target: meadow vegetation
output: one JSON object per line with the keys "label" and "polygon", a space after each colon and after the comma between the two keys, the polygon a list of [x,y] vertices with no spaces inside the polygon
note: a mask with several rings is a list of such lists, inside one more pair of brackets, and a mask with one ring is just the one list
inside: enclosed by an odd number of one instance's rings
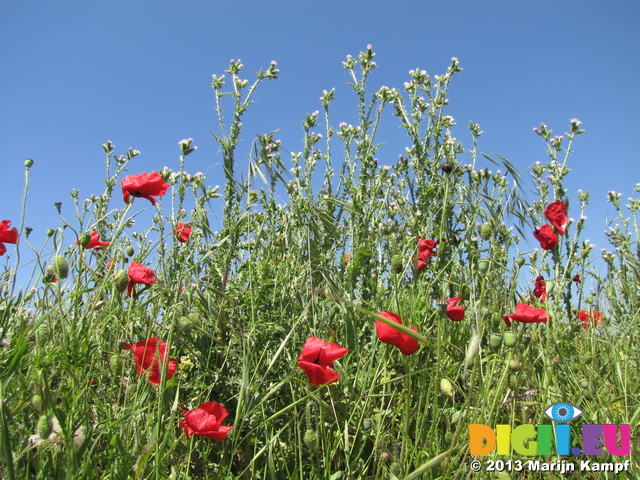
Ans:
{"label": "meadow vegetation", "polygon": [[[136,149],[119,156],[111,141],[103,145],[106,158],[105,191],[82,201],[76,190],[58,209],[60,221],[40,247],[32,245],[22,219],[3,222],[0,236],[6,249],[0,304],[0,478],[11,479],[386,478],[496,478],[495,473],[473,473],[470,468],[469,424],[510,425],[551,423],[544,413],[551,404],[570,401],[585,413],[573,423],[573,446],[580,446],[579,424],[631,424],[632,437],[638,437],[640,269],[638,195],[627,204],[613,191],[608,199],[618,213],[608,232],[609,248],[600,254],[583,236],[589,192],[569,193],[564,186],[573,144],[584,131],[580,120],[572,119],[562,136],[543,124],[534,129],[547,153],[523,178],[503,156],[480,152],[481,126],[470,122],[465,145],[450,132],[456,120],[447,115],[447,89],[461,68],[456,58],[441,76],[414,69],[403,86],[371,88],[375,54],[370,48],[342,62],[358,105],[356,126],[330,116],[335,90],[323,91],[318,110],[305,116],[301,149],[283,146],[273,131],[242,143],[242,123],[257,87],[279,76],[274,62],[251,83],[241,77],[243,66],[238,60],[212,82],[219,122],[213,136],[220,148],[225,180],[220,190],[204,174],[188,170],[196,147],[191,139],[180,141],[175,168],[142,173],[135,166]],[[394,115],[407,140],[394,159],[376,157],[386,133],[377,127],[386,115]],[[18,285],[15,278],[27,268],[33,269],[28,285]],[[38,168],[37,160],[25,162],[25,203],[30,168]],[[154,212],[151,222],[135,221],[143,208]],[[632,478],[639,465],[632,455],[632,469],[619,478]],[[533,203],[525,199],[525,188],[537,192]],[[26,267],[20,261],[28,254],[38,259]],[[598,461],[622,461],[607,454]],[[567,478],[553,472],[544,478]],[[589,478],[576,472],[568,478]]]}

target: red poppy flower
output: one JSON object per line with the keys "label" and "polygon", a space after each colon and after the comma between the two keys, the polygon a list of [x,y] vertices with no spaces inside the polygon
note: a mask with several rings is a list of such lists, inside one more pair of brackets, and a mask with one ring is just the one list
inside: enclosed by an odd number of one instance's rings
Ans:
{"label": "red poppy flower", "polygon": [[566,204],[561,201],[557,201],[548,205],[544,213],[546,217],[549,221],[556,229],[560,235],[564,235],[566,225],[568,221],[567,211]]}
{"label": "red poppy flower", "polygon": [[220,441],[224,440],[233,427],[220,424],[228,416],[228,412],[223,406],[216,402],[212,401],[209,402],[201,403],[197,409],[183,412],[184,419],[180,422],[179,426],[183,427],[187,438],[192,434],[205,436],[212,439]]}
{"label": "red poppy flower", "polygon": [[[376,319],[376,331],[379,338],[382,342],[393,345],[400,349],[401,352],[407,355],[410,355],[417,351],[419,347],[418,343],[415,339]],[[381,311],[379,315],[401,325],[404,324],[403,323],[400,317],[394,313],[386,311]],[[411,330],[417,331],[417,327],[411,327]]]}
{"label": "red poppy flower", "polygon": [[533,233],[535,238],[540,242],[542,248],[546,250],[551,250],[557,245],[559,241],[557,236],[553,230],[549,225],[545,224],[540,227],[535,229]]}
{"label": "red poppy flower", "polygon": [[132,344],[125,344],[124,349],[132,349],[134,356],[134,360],[137,366],[138,375],[141,375],[145,372],[150,369],[148,382],[159,386],[161,378],[160,362],[162,362],[162,367],[167,364],[167,369],[166,380],[171,379],[177,368],[178,361],[173,358],[169,358],[167,363],[167,355],[168,344],[162,341],[158,337],[154,337]]}
{"label": "red poppy flower", "polygon": [[300,355],[298,361],[298,366],[303,369],[306,373],[310,382],[314,385],[320,385],[329,384],[336,381],[341,377],[332,369],[333,361],[345,355],[349,350],[334,343],[330,342],[325,342],[321,339],[317,337],[309,337],[306,342]]}
{"label": "red poppy flower", "polygon": [[511,327],[511,320],[512,320],[524,323],[539,323],[543,322],[546,323],[548,319],[547,312],[543,309],[536,308],[522,303],[518,303],[515,310],[515,313],[506,315],[504,316],[504,320],[507,325]]}
{"label": "red poppy flower", "polygon": [[190,225],[186,225],[178,221],[177,228],[173,230],[176,232],[178,236],[178,240],[182,243],[186,243],[187,242],[192,231],[192,227]]}
{"label": "red poppy flower", "polygon": [[141,264],[135,262],[131,262],[128,271],[128,275],[130,279],[127,286],[128,296],[135,296],[134,287],[135,283],[150,285],[156,282],[155,276],[156,272],[153,270],[145,267]]}
{"label": "red poppy flower", "polygon": [[577,274],[572,278],[572,281],[576,283],[577,284],[579,284],[581,281],[580,276],[581,275]]}
{"label": "red poppy flower", "polygon": [[345,253],[343,257],[344,266],[349,264],[350,255],[349,253]]}
{"label": "red poppy flower", "polygon": [[438,254],[434,250],[438,244],[440,240],[430,240],[424,239],[420,236],[418,236],[418,252],[417,269],[419,270],[425,267],[432,253],[433,255]]}
{"label": "red poppy flower", "polygon": [[124,202],[129,204],[130,196],[146,198],[154,205],[157,205],[154,196],[164,196],[170,185],[166,183],[158,172],[155,171],[151,173],[144,173],[125,177],[121,182]]}
{"label": "red poppy flower", "polygon": [[546,301],[548,297],[546,290],[546,283],[542,276],[538,276],[535,281],[535,287],[534,285],[533,295],[541,301]]}
{"label": "red poppy flower", "polygon": [[577,315],[578,319],[582,321],[581,327],[584,329],[591,328],[591,320],[593,319],[595,326],[599,326],[602,322],[603,318],[603,314],[600,312],[594,311],[580,310]]}
{"label": "red poppy flower", "polygon": [[451,320],[455,321],[459,321],[463,320],[465,313],[465,309],[463,306],[457,305],[463,298],[463,296],[457,296],[459,297],[452,298],[447,300],[447,306],[446,311],[447,315]]}
{"label": "red poppy flower", "polygon": [[3,220],[0,224],[0,256],[5,254],[7,250],[4,244],[5,242],[7,243],[16,244],[18,239],[19,233],[15,227],[11,229],[11,221],[7,220]]}
{"label": "red poppy flower", "polygon": [[[88,244],[83,248],[90,249],[101,250],[102,248],[110,245],[110,242],[100,241],[100,234],[94,231],[90,235],[90,239]],[[78,244],[81,242],[77,241],[74,243]]]}

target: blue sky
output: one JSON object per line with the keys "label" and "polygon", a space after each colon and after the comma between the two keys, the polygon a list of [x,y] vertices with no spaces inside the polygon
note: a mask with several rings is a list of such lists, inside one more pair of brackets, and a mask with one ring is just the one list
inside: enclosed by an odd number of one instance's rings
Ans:
{"label": "blue sky", "polygon": [[[0,7],[0,155],[2,178],[0,218],[19,224],[25,157],[34,159],[25,225],[34,229],[31,239],[36,247],[44,242],[46,229],[61,226],[53,202],[62,201],[68,217],[72,217],[69,190],[78,188],[81,199],[103,192],[104,156],[101,145],[111,139],[120,155],[130,147],[142,151],[129,168],[130,174],[177,166],[179,140],[191,137],[199,148],[186,162],[187,172],[209,171],[208,183],[222,185],[221,155],[209,131],[217,131],[211,75],[224,72],[230,59],[243,59],[245,78],[251,79],[272,60],[277,61],[281,79],[263,83],[245,118],[240,154],[248,154],[254,136],[280,128],[284,148],[300,151],[304,114],[320,109],[321,90],[336,87],[333,122],[355,122],[356,116],[341,61],[373,44],[378,67],[371,76],[372,91],[382,85],[400,88],[412,68],[426,69],[431,75],[444,73],[452,57],[458,57],[464,71],[455,77],[449,93],[450,113],[458,123],[457,137],[471,147],[464,129],[470,120],[481,125],[480,151],[503,154],[527,177],[527,167],[537,160],[546,161],[542,141],[531,130],[543,121],[558,134],[566,132],[570,118],[579,118],[587,132],[578,139],[569,167],[574,169],[566,185],[573,199],[578,188],[591,191],[587,236],[600,248],[605,247],[605,220],[613,214],[606,201],[607,190],[623,192],[626,199],[640,179],[636,142],[640,128],[639,3],[635,1],[448,1],[399,1],[177,2],[155,1],[51,2],[46,1],[4,2]],[[389,145],[378,155],[381,163],[393,163],[405,145]],[[396,129],[389,110],[389,129]]]}

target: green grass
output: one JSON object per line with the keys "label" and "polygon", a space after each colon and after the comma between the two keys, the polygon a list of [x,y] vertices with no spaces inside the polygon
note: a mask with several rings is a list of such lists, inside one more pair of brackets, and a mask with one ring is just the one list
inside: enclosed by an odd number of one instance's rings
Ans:
{"label": "green grass", "polygon": [[[154,208],[144,197],[125,205],[118,183],[128,174],[135,149],[117,157],[113,144],[106,143],[105,193],[82,201],[72,192],[73,211],[60,207],[60,224],[41,247],[32,246],[21,225],[14,266],[5,270],[0,306],[0,377],[1,416],[0,477],[9,479],[384,478],[509,478],[492,473],[472,473],[468,426],[475,423],[490,425],[550,424],[544,410],[556,402],[571,402],[585,412],[573,425],[573,446],[580,446],[580,424],[631,424],[632,457],[598,456],[597,461],[631,461],[631,471],[620,475],[597,473],[548,474],[541,478],[639,478],[635,449],[640,413],[638,328],[640,316],[637,198],[624,208],[615,193],[609,199],[619,215],[608,235],[612,249],[599,258],[582,237],[587,192],[572,198],[563,186],[573,142],[584,132],[575,120],[561,139],[543,125],[537,130],[550,158],[531,168],[536,201],[529,204],[522,193],[526,183],[506,158],[480,152],[480,126],[469,124],[470,149],[451,135],[452,118],[445,115],[447,87],[461,69],[455,58],[445,74],[432,78],[416,69],[402,89],[370,87],[374,53],[369,49],[343,62],[358,102],[358,125],[336,124],[329,114],[334,91],[323,92],[320,112],[306,115],[301,152],[287,153],[271,131],[253,141],[247,172],[239,173],[242,121],[257,85],[279,75],[274,63],[250,85],[242,79],[240,61],[213,82],[220,127],[214,136],[223,154],[225,185],[221,194],[204,175],[185,172],[185,158],[194,152],[190,141],[182,141],[176,170],[160,172],[170,187]],[[296,362],[309,335],[350,349],[333,364],[341,379],[329,385],[313,386]],[[137,372],[132,352],[123,346],[156,336],[169,344],[167,356],[179,361],[176,373],[155,386]],[[179,424],[184,412],[210,400],[222,404],[230,414],[223,423],[234,427],[223,442],[194,434],[188,440]],[[377,339],[376,320],[380,311],[396,312],[406,327],[416,327],[421,349],[409,356]],[[543,213],[549,202],[564,200],[572,220],[554,250],[541,250],[532,234],[535,227],[548,223]],[[407,134],[407,144],[393,166],[375,157],[386,133],[377,128],[383,117],[393,114]],[[515,323],[509,328],[502,319],[520,302],[544,309],[553,320],[546,323]],[[156,283],[136,286],[137,296],[127,296],[127,271],[132,260],[156,271]],[[437,305],[437,300],[463,296],[464,320],[454,323]],[[27,248],[37,260],[29,285],[20,287],[15,281]],[[423,269],[417,270],[418,237],[440,241]],[[75,242],[95,230],[110,246],[88,251]],[[578,310],[604,312],[601,325],[581,329]],[[543,302],[532,295],[536,277],[544,277],[550,298]],[[187,243],[178,242],[174,230],[179,222],[194,227]],[[494,453],[480,460],[530,459],[522,456],[502,457]],[[517,336],[492,348],[489,338]],[[610,270],[603,278],[596,271],[600,261]],[[558,456],[530,458],[552,463]],[[150,220],[139,213],[144,209],[153,211]]]}

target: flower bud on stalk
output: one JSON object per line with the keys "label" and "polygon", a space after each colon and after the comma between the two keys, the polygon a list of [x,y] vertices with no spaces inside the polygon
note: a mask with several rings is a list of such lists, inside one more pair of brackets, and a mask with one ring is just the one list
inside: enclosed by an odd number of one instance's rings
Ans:
{"label": "flower bud on stalk", "polygon": [[67,278],[69,271],[69,267],[67,262],[63,255],[56,255],[54,258],[52,263],[53,271],[57,278],[62,279]]}

